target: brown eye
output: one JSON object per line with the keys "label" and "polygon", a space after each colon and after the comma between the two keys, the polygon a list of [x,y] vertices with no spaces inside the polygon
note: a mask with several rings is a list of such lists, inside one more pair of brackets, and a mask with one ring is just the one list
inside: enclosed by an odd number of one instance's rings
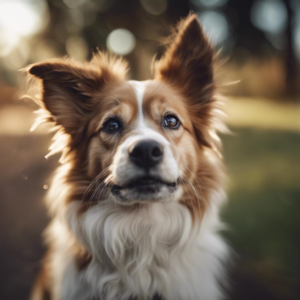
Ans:
{"label": "brown eye", "polygon": [[121,128],[121,124],[119,120],[115,118],[112,118],[110,119],[104,123],[104,124],[103,128],[106,133],[112,134],[120,130]]}
{"label": "brown eye", "polygon": [[172,115],[168,115],[164,117],[163,124],[164,126],[170,129],[178,129],[180,126],[180,122],[179,120],[176,116]]}

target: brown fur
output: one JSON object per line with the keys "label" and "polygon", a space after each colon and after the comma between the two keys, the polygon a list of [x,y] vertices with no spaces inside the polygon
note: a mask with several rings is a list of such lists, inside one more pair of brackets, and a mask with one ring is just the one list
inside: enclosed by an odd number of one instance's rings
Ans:
{"label": "brown fur", "polygon": [[[118,146],[129,136],[134,133],[138,113],[137,100],[132,87],[126,80],[127,65],[123,60],[97,53],[90,63],[76,63],[70,60],[53,60],[28,67],[28,73],[42,80],[42,93],[39,102],[42,108],[40,121],[51,121],[57,131],[52,148],[52,153],[62,151],[64,165],[60,171],[62,184],[68,187],[64,203],[48,203],[52,212],[58,211],[61,206],[74,201],[82,201],[81,208],[78,214],[78,219],[91,206],[104,199],[110,185],[110,172],[107,168],[111,165]],[[220,102],[217,96],[214,75],[214,52],[202,30],[195,14],[181,21],[167,41],[166,55],[155,66],[155,80],[148,83],[143,102],[143,112],[148,126],[162,134],[170,143],[173,154],[184,171],[184,177],[180,179],[184,192],[181,203],[187,206],[194,217],[201,218],[209,205],[209,191],[223,184],[224,178],[222,163],[219,155],[220,143],[215,137],[215,131],[223,126],[219,121]],[[109,136],[103,132],[102,127],[107,117],[117,114],[123,122],[124,130],[120,135]],[[168,111],[178,116],[182,124],[180,129],[172,132],[164,130],[161,126],[162,117]],[[76,254],[76,259],[79,270],[83,269],[90,261],[91,257],[85,252]],[[96,189],[104,181],[107,187],[99,194]],[[39,287],[44,286],[44,274],[38,282]]]}
{"label": "brown fur", "polygon": [[164,42],[167,46],[166,54],[155,66],[155,77],[157,80],[167,82],[173,89],[177,89],[183,96],[186,102],[198,140],[202,145],[211,146],[211,141],[208,134],[211,118],[211,114],[216,100],[214,97],[215,88],[214,75],[214,52],[198,21],[196,15],[191,15],[186,19],[182,20],[173,31],[170,37]]}
{"label": "brown fur", "polygon": [[75,255],[75,260],[78,271],[81,271],[88,266],[92,259],[91,255],[85,251],[81,249],[79,249],[75,252],[74,257]]}

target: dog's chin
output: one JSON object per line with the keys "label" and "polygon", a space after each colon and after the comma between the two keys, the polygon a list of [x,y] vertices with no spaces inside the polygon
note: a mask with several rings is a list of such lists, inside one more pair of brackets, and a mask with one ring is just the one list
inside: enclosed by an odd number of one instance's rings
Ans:
{"label": "dog's chin", "polygon": [[122,204],[127,205],[138,203],[168,202],[172,200],[178,188],[179,181],[177,180],[174,182],[167,182],[157,178],[151,177],[144,177],[142,178],[134,179],[127,184],[122,186],[120,185],[113,185],[111,191],[114,197],[115,201]]}

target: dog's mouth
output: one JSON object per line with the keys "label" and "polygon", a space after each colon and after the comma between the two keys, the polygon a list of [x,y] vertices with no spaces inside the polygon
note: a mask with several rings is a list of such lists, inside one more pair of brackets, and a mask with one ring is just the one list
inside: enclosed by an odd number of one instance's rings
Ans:
{"label": "dog's mouth", "polygon": [[168,182],[156,177],[148,176],[143,177],[135,179],[123,186],[117,185],[113,185],[111,190],[113,195],[122,200],[132,201],[137,200],[161,200],[158,198],[161,198],[160,194],[169,194],[174,192],[179,184],[179,179],[174,182]]}
{"label": "dog's mouth", "polygon": [[176,188],[176,187],[178,183],[177,181],[172,183],[164,181],[158,178],[149,176],[145,176],[147,177],[138,178],[129,182],[129,183],[123,186],[117,185],[113,185],[112,187],[112,191],[114,192],[126,189],[137,189],[142,191],[145,192],[149,191],[150,192],[164,185],[171,188]]}

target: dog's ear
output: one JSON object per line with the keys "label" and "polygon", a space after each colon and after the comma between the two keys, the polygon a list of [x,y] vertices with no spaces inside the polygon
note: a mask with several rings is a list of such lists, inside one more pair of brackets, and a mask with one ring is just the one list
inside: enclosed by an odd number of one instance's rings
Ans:
{"label": "dog's ear", "polygon": [[101,77],[91,70],[87,71],[85,68],[67,62],[63,60],[54,60],[42,63],[38,63],[29,67],[28,69],[28,73],[42,80],[42,86],[41,105],[51,114],[51,118],[54,123],[63,127],[66,133],[73,135],[84,121],[88,113],[93,108],[89,94],[92,90],[97,88],[97,83],[101,86]]}
{"label": "dog's ear", "polygon": [[[121,80],[121,75],[117,73],[116,68],[118,67],[116,61],[113,62],[115,69],[109,65],[109,61],[104,58],[104,56],[97,55],[90,64],[77,63],[69,60],[57,59],[35,64],[28,67],[28,73],[42,80],[42,88],[41,103],[42,107],[50,113],[52,121],[63,128],[65,132],[72,136],[76,134],[79,128],[83,126],[87,121],[96,104],[101,99],[92,99],[96,92],[100,92],[105,84],[113,80]],[[124,67],[123,77],[126,72]]]}
{"label": "dog's ear", "polygon": [[167,48],[164,57],[155,65],[155,71],[156,79],[166,81],[172,84],[176,84],[183,91],[184,95],[192,99],[196,102],[209,100],[209,93],[212,89],[213,77],[213,65],[214,51],[204,33],[198,20],[197,15],[191,13],[187,18],[182,20],[173,30],[173,32],[168,39],[166,39]]}
{"label": "dog's ear", "polygon": [[173,32],[166,41],[167,46],[165,54],[155,65],[155,79],[166,82],[181,92],[184,98],[187,102],[187,107],[193,120],[194,126],[199,139],[202,139],[202,143],[207,144],[200,127],[207,123],[209,105],[212,100],[215,88],[214,83],[214,51],[202,29],[196,14],[190,14],[187,18],[183,19],[173,30]]}

